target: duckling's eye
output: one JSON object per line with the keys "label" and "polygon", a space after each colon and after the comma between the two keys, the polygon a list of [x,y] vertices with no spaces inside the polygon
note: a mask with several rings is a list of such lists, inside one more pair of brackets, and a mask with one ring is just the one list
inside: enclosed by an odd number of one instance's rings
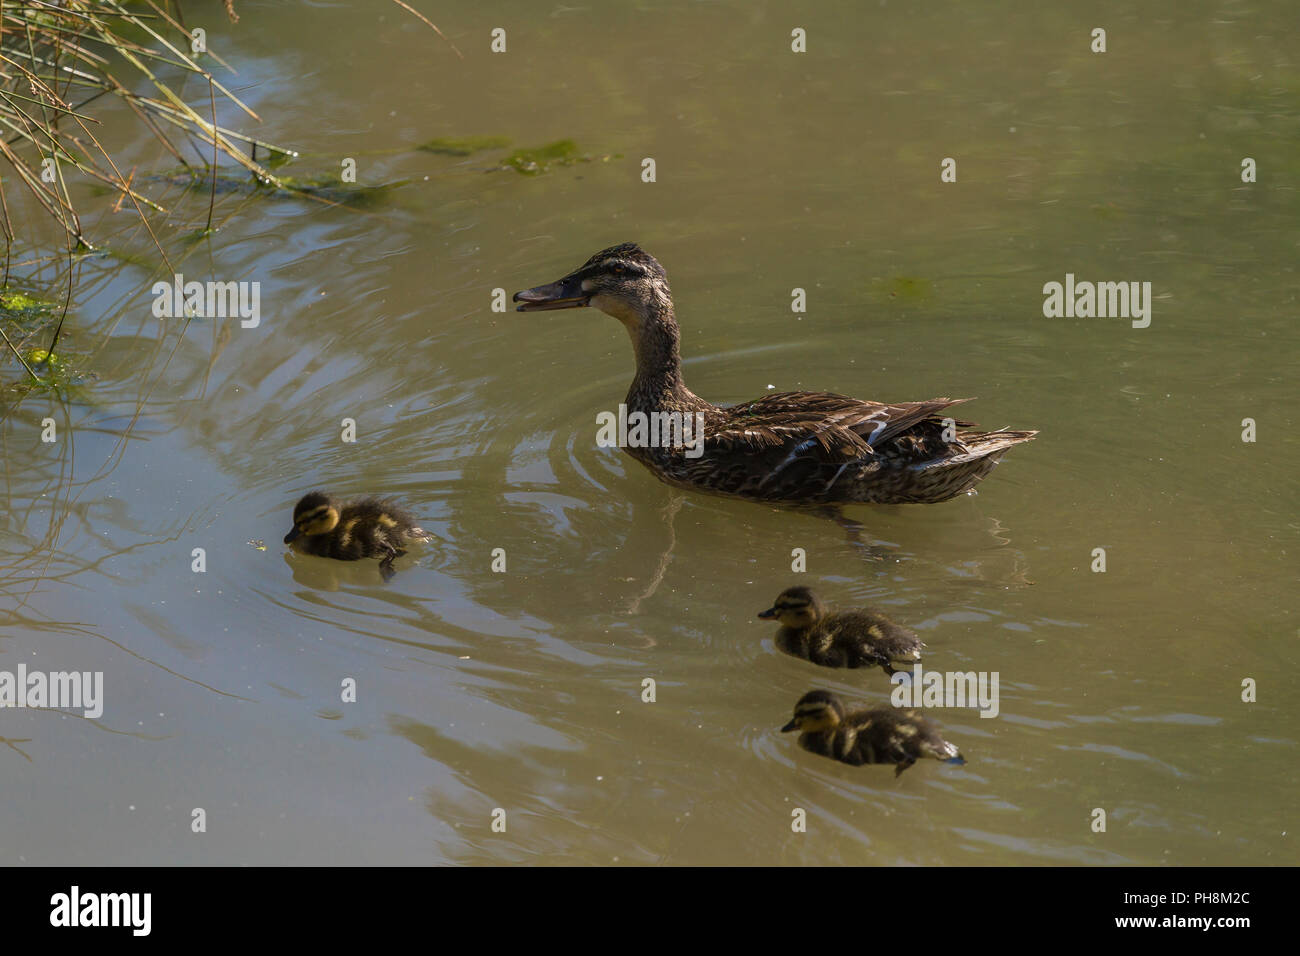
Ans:
{"label": "duckling's eye", "polygon": [[611,270],[613,274],[621,276],[625,275],[628,271],[626,267],[622,265],[614,265]]}

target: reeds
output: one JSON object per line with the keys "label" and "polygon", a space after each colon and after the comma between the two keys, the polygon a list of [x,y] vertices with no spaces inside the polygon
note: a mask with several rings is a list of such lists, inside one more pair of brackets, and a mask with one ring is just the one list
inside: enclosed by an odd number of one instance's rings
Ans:
{"label": "reeds", "polygon": [[[117,0],[0,0],[0,158],[36,201],[63,229],[74,247],[93,249],[69,194],[66,178],[70,170],[99,181],[118,193],[118,202],[130,202],[147,222],[144,207],[160,208],[132,187],[132,176],[120,169],[96,137],[92,104],[104,96],[117,96],[136,114],[143,130],[152,135],[182,164],[188,162],[177,142],[184,136],[211,147],[214,167],[220,155],[241,166],[260,179],[276,184],[275,175],[252,158],[259,144],[267,155],[286,151],[215,123],[216,99],[223,99],[254,120],[261,119],[200,62],[222,62],[213,53],[195,54],[179,10],[148,0],[137,9]],[[208,88],[206,116],[184,100],[165,78],[178,72],[201,79]],[[0,177],[0,223],[8,245],[16,238],[5,190],[4,177]],[[137,92],[144,78],[148,92]]]}
{"label": "reeds", "polygon": [[[96,180],[108,189],[108,200],[119,210],[134,207],[169,273],[174,269],[150,222],[150,214],[168,211],[135,188],[136,170],[122,170],[98,139],[95,112],[104,97],[116,97],[134,113],[142,131],[152,136],[184,167],[197,159],[195,178],[212,179],[207,228],[211,229],[219,166],[223,160],[243,168],[256,182],[309,195],[313,192],[281,181],[271,170],[275,159],[296,155],[292,151],[217,124],[218,101],[260,123],[261,118],[226,87],[205,64],[228,65],[211,51],[196,51],[179,0],[148,0],[129,4],[123,0],[0,0],[0,227],[5,243],[0,289],[9,287],[14,243],[21,239],[10,210],[31,205],[12,203],[8,192],[18,186],[63,230],[67,260],[96,247],[84,230],[69,187],[69,179]],[[196,108],[180,93],[192,78],[204,84]],[[0,337],[33,378],[37,376],[7,334],[0,320]],[[392,0],[440,34],[439,28],[402,0]],[[54,354],[67,300],[46,353]],[[223,0],[225,15],[237,23],[234,0]]]}

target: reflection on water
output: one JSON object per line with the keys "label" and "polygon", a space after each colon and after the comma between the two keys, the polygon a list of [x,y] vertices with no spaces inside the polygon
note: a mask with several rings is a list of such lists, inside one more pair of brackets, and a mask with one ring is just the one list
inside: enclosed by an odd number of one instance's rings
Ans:
{"label": "reflection on water", "polygon": [[[1122,14],[1111,25],[1142,58],[1063,48],[1071,23],[1013,23],[952,4],[926,13],[829,3],[805,16],[810,52],[786,55],[788,15],[768,3],[544,13],[517,4],[509,55],[486,53],[486,17],[472,4],[449,4],[437,20],[467,55],[461,62],[388,17],[368,51],[350,44],[345,10],[257,8],[258,29],[215,29],[277,141],[301,144],[304,175],[355,157],[365,183],[404,183],[364,210],[230,192],[217,196],[217,233],[175,251],[176,272],[261,283],[262,325],[151,317],[149,244],[124,217],[100,225],[112,254],[78,261],[69,346],[95,378],[66,394],[6,394],[1,666],[104,671],[106,710],[97,722],[50,711],[5,710],[0,727],[7,796],[0,819],[6,858],[39,863],[688,863],[1015,864],[1294,863],[1282,833],[1296,779],[1295,691],[1275,677],[1297,662],[1288,560],[1297,527],[1287,491],[1300,460],[1289,415],[1296,194],[1281,179],[1294,134],[1296,69],[1279,29],[1171,8],[1159,29]],[[976,395],[964,411],[984,425],[1043,429],[970,495],[941,505],[849,508],[850,528],[817,513],[673,491],[619,451],[595,446],[596,413],[617,407],[632,375],[631,349],[614,320],[590,310],[531,315],[492,312],[493,289],[520,289],[617,240],[637,240],[669,269],[691,388],[719,404],[802,387],[889,401]],[[880,672],[823,670],[779,653],[757,612],[798,579],[840,606],[875,604],[921,633],[933,668],[1000,672],[1000,716],[948,709],[934,715],[968,765],[851,768],[804,753],[778,731],[801,693],[823,686],[858,706],[889,700]],[[298,497],[312,488],[401,497],[436,539],[405,556],[386,586],[373,566],[291,556],[279,541]],[[1153,324],[1042,317],[1042,285],[1066,275],[1153,283]],[[512,149],[563,140],[609,161],[558,166],[536,176],[487,170]],[[172,238],[206,219],[208,193],[161,183]],[[464,157],[413,149],[433,138],[504,135],[513,145]],[[119,162],[169,169],[155,144],[123,142]],[[1245,154],[1269,172],[1247,190],[1235,176]],[[938,182],[944,156],[958,158],[958,183]],[[808,314],[790,313],[793,287],[808,290]],[[192,808],[208,811],[209,833],[190,833]],[[657,159],[658,182],[640,182],[642,157]],[[1259,680],[1258,703],[1240,702],[1245,677]],[[791,833],[792,809],[808,811],[808,833]],[[1245,417],[1258,420],[1258,442],[1239,441]],[[42,419],[57,421],[60,441],[40,441]],[[1091,832],[1095,807],[1107,809],[1108,833]],[[807,574],[791,572],[792,549],[807,552]]]}

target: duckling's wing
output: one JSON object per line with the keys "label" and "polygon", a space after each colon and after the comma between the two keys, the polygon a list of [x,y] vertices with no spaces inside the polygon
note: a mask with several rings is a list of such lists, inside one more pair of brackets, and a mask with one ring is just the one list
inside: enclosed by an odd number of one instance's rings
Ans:
{"label": "duckling's wing", "polygon": [[[842,755],[839,759],[856,764],[894,764],[909,763],[924,752],[918,749],[918,737],[921,731],[913,719],[901,716],[888,707],[848,714],[839,728],[837,739]],[[902,714],[911,715],[909,710]]]}
{"label": "duckling's wing", "polygon": [[930,749],[928,737],[932,734],[937,738],[932,727],[913,711],[899,711],[880,710],[871,712],[872,719],[869,732],[859,732],[864,746],[870,747],[875,756],[875,762],[890,763],[909,762],[929,753]]}
{"label": "duckling's wing", "polygon": [[853,666],[887,665],[893,661],[912,658],[911,650],[919,643],[912,632],[883,617],[868,611],[847,611],[834,614],[826,623],[826,627],[836,632],[838,641],[857,663]]}
{"label": "duckling's wing", "polygon": [[891,729],[896,746],[909,757],[916,758],[929,757],[957,762],[964,762],[957,747],[944,739],[937,725],[914,710],[905,710],[894,713],[895,722]]}
{"label": "duckling's wing", "polygon": [[352,502],[348,509],[348,514],[357,516],[363,520],[374,523],[385,530],[392,530],[398,533],[409,533],[414,526],[414,518],[402,505],[399,499],[392,497],[367,497]]}
{"label": "duckling's wing", "polygon": [[864,617],[870,619],[870,625],[878,636],[873,643],[892,660],[905,659],[919,659],[919,649],[925,646],[915,631],[908,627],[894,621],[878,611],[872,609],[864,612]]}

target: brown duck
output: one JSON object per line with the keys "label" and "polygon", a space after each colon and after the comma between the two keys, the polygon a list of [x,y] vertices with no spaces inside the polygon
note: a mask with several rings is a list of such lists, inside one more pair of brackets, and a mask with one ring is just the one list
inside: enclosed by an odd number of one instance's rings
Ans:
{"label": "brown duck", "polygon": [[1033,438],[1036,431],[971,431],[972,423],[950,419],[946,411],[961,401],[944,398],[918,402],[887,404],[820,392],[784,392],[730,407],[718,407],[691,392],[682,379],[678,326],[666,273],[658,261],[631,242],[600,251],[575,271],[554,282],[514,294],[520,312],[594,307],[620,320],[632,338],[637,370],[626,399],[628,414],[676,412],[703,423],[703,449],[680,440],[651,447],[628,447],[627,451],[664,481],[685,488],[768,501],[821,504],[850,502],[937,503],[966,492],[986,476],[1008,448]]}
{"label": "brown duck", "polygon": [[783,732],[800,731],[799,746],[807,751],[855,766],[867,764],[894,764],[896,777],[921,758],[931,757],[954,764],[965,764],[957,747],[943,739],[935,724],[913,711],[885,707],[869,710],[846,712],[840,700],[829,691],[815,690],[804,695],[795,706],[793,719],[781,728]]}
{"label": "brown duck", "polygon": [[432,535],[415,525],[411,516],[390,500],[369,497],[344,502],[320,490],[306,495],[295,505],[292,530],[284,537],[284,542],[300,553],[343,560],[355,560],[378,557],[382,559],[378,567],[385,582],[394,575],[393,560],[407,553],[403,546],[410,541],[431,539]]}
{"label": "brown duck", "polygon": [[873,609],[830,612],[811,589],[803,585],[785,589],[776,599],[772,607],[757,614],[760,619],[776,619],[782,626],[776,636],[776,646],[783,652],[822,666],[855,668],[880,666],[888,676],[895,673],[894,664],[909,665],[919,660],[924,644],[912,630],[896,623]]}

